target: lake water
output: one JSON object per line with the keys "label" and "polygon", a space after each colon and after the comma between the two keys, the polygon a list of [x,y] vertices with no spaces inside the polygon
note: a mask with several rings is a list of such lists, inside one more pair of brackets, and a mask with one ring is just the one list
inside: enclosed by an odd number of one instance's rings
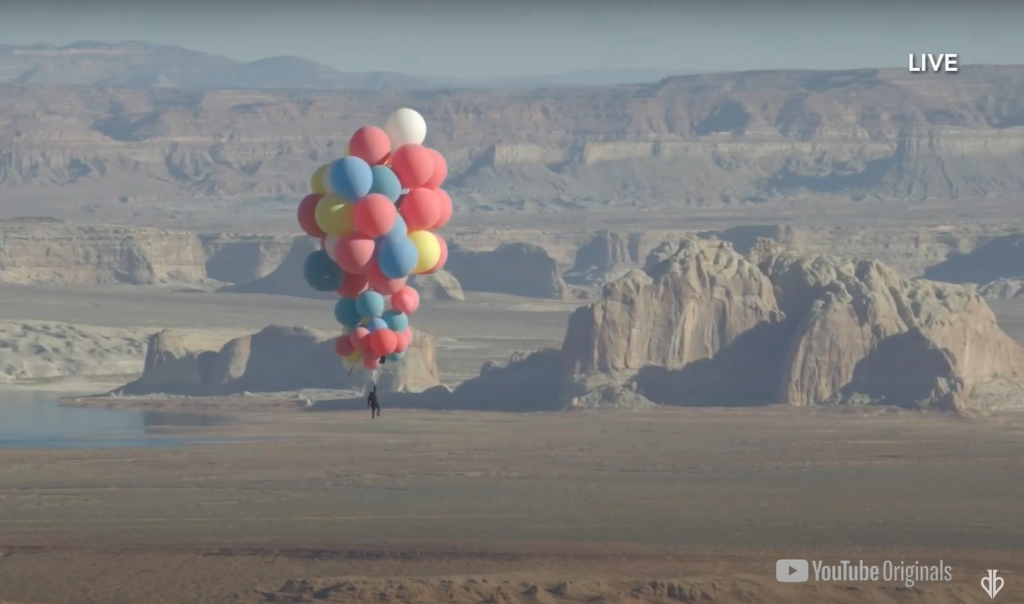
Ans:
{"label": "lake water", "polygon": [[207,442],[222,442],[229,439],[205,437],[200,434],[187,434],[188,428],[222,425],[227,420],[220,416],[178,412],[132,411],[109,409],[89,409],[59,406],[58,395],[47,393],[0,392],[0,448],[131,448],[170,447]]}

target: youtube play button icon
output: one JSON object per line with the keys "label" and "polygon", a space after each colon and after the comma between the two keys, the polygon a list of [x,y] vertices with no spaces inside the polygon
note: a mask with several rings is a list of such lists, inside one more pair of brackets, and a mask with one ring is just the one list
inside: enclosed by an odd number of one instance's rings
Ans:
{"label": "youtube play button icon", "polygon": [[782,559],[777,561],[776,566],[776,577],[777,581],[785,583],[795,583],[808,581],[809,575],[809,565],[807,560],[793,559]]}

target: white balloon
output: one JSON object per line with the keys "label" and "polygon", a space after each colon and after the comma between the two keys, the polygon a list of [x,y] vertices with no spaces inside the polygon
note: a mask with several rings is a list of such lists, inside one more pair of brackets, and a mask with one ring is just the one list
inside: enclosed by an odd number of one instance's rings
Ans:
{"label": "white balloon", "polygon": [[427,129],[425,121],[421,114],[410,108],[401,108],[394,112],[385,122],[384,131],[388,135],[393,150],[408,144],[422,144],[425,139]]}
{"label": "white balloon", "polygon": [[328,236],[325,240],[324,245],[324,249],[331,260],[337,262],[335,255],[336,244],[339,238],[340,237],[334,236]]}

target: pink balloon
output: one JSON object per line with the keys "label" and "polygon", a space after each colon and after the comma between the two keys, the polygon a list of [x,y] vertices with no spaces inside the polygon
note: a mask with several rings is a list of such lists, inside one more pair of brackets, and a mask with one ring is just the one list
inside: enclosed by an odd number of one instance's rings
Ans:
{"label": "pink balloon", "polygon": [[369,287],[375,291],[385,296],[392,295],[401,290],[406,284],[408,278],[394,279],[390,279],[382,273],[376,261],[372,261],[369,265],[366,270]]}
{"label": "pink balloon", "polygon": [[[345,272],[342,287],[337,290],[338,294],[343,297],[355,298],[368,288],[368,277],[366,273],[353,273]],[[442,253],[446,254],[446,250]]]}
{"label": "pink balloon", "polygon": [[379,329],[371,333],[369,340],[369,348],[376,356],[381,357],[391,354],[396,350],[398,343],[398,337],[396,333],[389,329]]}
{"label": "pink balloon", "polygon": [[444,181],[448,173],[448,169],[446,161],[440,152],[433,149],[428,149],[431,153],[434,163],[434,167],[432,175],[428,181],[423,186],[430,189],[438,189]]}
{"label": "pink balloon", "polygon": [[392,308],[408,315],[412,314],[418,309],[420,302],[420,298],[418,292],[410,286],[406,285],[392,295],[391,304]]}
{"label": "pink balloon", "polygon": [[434,158],[429,149],[419,144],[407,144],[394,151],[391,158],[393,170],[404,188],[411,189],[424,186],[431,178],[435,170]]}
{"label": "pink balloon", "polygon": [[360,325],[353,329],[349,336],[351,343],[353,344],[354,350],[364,351],[368,344],[368,338],[371,333],[367,327]]}
{"label": "pink balloon", "polygon": [[379,369],[380,365],[379,357],[364,356],[362,360],[364,367],[369,370],[374,370]]}
{"label": "pink balloon", "polygon": [[439,198],[434,191],[426,188],[414,188],[402,199],[400,213],[410,231],[425,230],[430,229],[439,219],[441,215],[441,207]]}
{"label": "pink balloon", "polygon": [[453,207],[450,195],[442,189],[437,189],[434,191],[438,198],[441,215],[437,222],[427,230],[436,230],[441,228],[448,223],[452,216],[453,212]]}
{"label": "pink balloon", "polygon": [[357,233],[353,233],[339,238],[335,246],[335,258],[338,265],[347,273],[363,273],[372,260],[376,245],[372,237]]}
{"label": "pink balloon", "polygon": [[384,164],[390,156],[391,148],[390,140],[385,131],[374,126],[364,126],[355,132],[349,141],[349,155],[362,159],[372,166]]}
{"label": "pink balloon", "polygon": [[335,350],[339,357],[346,357],[355,352],[355,347],[350,336],[339,336],[335,342]]}
{"label": "pink balloon", "polygon": [[423,274],[431,274],[436,272],[444,266],[448,257],[448,246],[443,238],[435,233],[431,233],[438,239],[440,250],[440,256],[438,262],[429,270],[424,272]]}
{"label": "pink balloon", "polygon": [[353,221],[356,229],[366,236],[373,238],[381,237],[393,228],[397,217],[397,211],[393,202],[385,196],[377,193],[372,193],[357,201],[353,209]]}

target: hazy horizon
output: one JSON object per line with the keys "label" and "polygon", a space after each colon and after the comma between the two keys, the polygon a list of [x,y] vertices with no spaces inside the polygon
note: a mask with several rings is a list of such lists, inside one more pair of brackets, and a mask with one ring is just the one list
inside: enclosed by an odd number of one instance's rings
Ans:
{"label": "hazy horizon", "polygon": [[273,56],[295,56],[349,72],[394,72],[420,76],[485,79],[532,77],[591,71],[641,71],[674,73],[776,69],[840,69],[904,67],[908,53],[942,52],[959,53],[961,64],[1024,64],[1024,47],[1011,24],[1024,15],[1024,7],[992,2],[971,6],[935,5],[913,2],[898,6],[824,7],[793,2],[771,6],[740,3],[691,6],[649,0],[627,5],[575,2],[466,5],[456,1],[376,4],[293,2],[285,6],[228,4],[81,4],[44,0],[7,9],[0,25],[0,44],[15,45],[140,41],[152,44],[172,45],[247,62]]}

